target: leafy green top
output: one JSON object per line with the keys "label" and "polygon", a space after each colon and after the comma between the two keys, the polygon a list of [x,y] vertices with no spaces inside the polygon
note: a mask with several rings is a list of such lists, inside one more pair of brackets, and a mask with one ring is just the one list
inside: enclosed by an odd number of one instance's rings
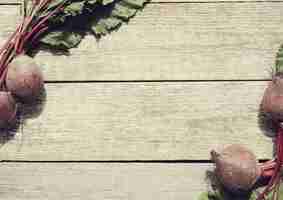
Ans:
{"label": "leafy green top", "polygon": [[275,71],[277,73],[281,72],[282,74],[283,70],[283,45],[281,45],[278,51],[276,56]]}
{"label": "leafy green top", "polygon": [[[61,12],[47,22],[49,23],[49,26],[53,28],[46,34],[41,37],[40,42],[49,46],[62,49],[69,49],[74,47],[78,45],[81,41],[85,33],[88,32],[94,33],[98,37],[100,37],[107,34],[116,29],[135,15],[139,9],[142,9],[144,5],[147,0],[68,0],[55,0],[49,5],[48,9],[51,10],[63,1],[66,1],[67,5],[63,8]],[[38,17],[44,17],[47,13],[42,15]]]}

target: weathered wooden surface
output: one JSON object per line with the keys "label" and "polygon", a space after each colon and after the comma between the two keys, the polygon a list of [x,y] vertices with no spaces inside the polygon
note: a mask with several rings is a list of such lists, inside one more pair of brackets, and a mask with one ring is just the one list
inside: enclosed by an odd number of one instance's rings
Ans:
{"label": "weathered wooden surface", "polygon": [[87,37],[78,48],[71,50],[71,56],[54,56],[47,53],[43,53],[37,56],[37,60],[44,64],[45,73],[48,80],[169,80],[213,80],[218,79],[232,80],[261,79],[270,77],[270,70],[273,65],[276,52],[283,39],[282,13],[283,7],[283,2],[277,3],[266,3],[223,3],[207,4],[203,3],[177,4],[150,4],[129,23],[116,32],[98,42],[91,36]]}
{"label": "weathered wooden surface", "polygon": [[199,194],[203,191],[206,186],[205,180],[205,170],[211,169],[211,165],[199,164],[154,164],[114,163],[2,163],[0,173],[1,178],[0,183],[0,195],[2,199],[11,200],[19,199],[38,200],[50,200],[75,200],[79,199],[88,200],[98,199],[117,200],[123,200],[127,199],[136,200],[157,200],[155,199],[170,200],[174,199],[183,200],[196,200]]}
{"label": "weathered wooden surface", "polygon": [[[212,165],[204,164],[160,163],[84,163],[78,161],[87,161],[187,160],[208,160],[210,148],[222,148],[225,144],[240,143],[250,147],[259,158],[270,158],[272,153],[272,144],[270,139],[263,135],[258,123],[258,108],[266,81],[228,81],[230,80],[267,79],[277,50],[283,39],[282,13],[283,2],[247,2],[221,2],[209,0],[198,3],[194,0],[165,0],[161,2],[184,2],[182,3],[155,3],[161,0],[154,0],[126,26],[97,42],[89,35],[78,48],[71,50],[71,56],[54,56],[44,52],[37,55],[36,60],[41,63],[47,80],[52,81],[70,81],[70,83],[48,83],[46,87],[47,97],[45,107],[40,115],[28,120],[12,139],[3,144],[0,153],[0,160],[27,161],[32,162],[1,162],[0,173],[0,198],[9,200],[38,199],[116,199],[178,199],[183,200],[196,199],[200,192],[206,190],[205,172]],[[12,4],[20,1],[12,0],[0,0],[0,46],[14,29],[19,18],[20,6],[2,4]],[[124,80],[154,80],[154,82],[118,82]],[[178,82],[157,82],[160,80],[186,80]],[[85,83],[71,82],[76,80],[87,81],[102,81]],[[211,80],[211,81],[191,82],[187,80]],[[79,162],[56,162],[58,161],[77,161]],[[37,163],[32,161],[47,161],[42,163]],[[104,82],[111,79],[116,82]]]}
{"label": "weathered wooden surface", "polygon": [[[283,39],[283,29],[281,15],[283,8],[283,2],[266,3],[224,3],[206,4],[202,3],[182,4],[150,4],[129,23],[116,32],[98,42],[91,36],[87,37],[77,49],[73,49],[70,56],[55,56],[45,52],[36,56],[36,60],[43,64],[46,80],[68,81],[77,80],[192,80],[213,80],[217,79],[234,80],[258,79],[269,78],[269,72],[274,63],[274,58],[277,50]],[[8,25],[17,18],[13,17],[17,6],[0,6],[3,10],[0,15],[4,32],[6,39],[8,31],[14,30],[14,26]]]}
{"label": "weathered wooden surface", "polygon": [[10,5],[13,4],[11,5],[18,4],[19,4],[23,1],[21,0],[0,0],[0,4],[1,6],[4,5]]}
{"label": "weathered wooden surface", "polygon": [[142,160],[209,159],[209,151],[213,148],[222,148],[225,144],[238,143],[249,146],[260,158],[267,158],[271,157],[272,144],[269,138],[265,136],[259,128],[257,115],[259,102],[266,82],[217,82],[211,83],[203,82],[197,83],[183,82],[176,83],[85,83],[47,84],[47,101],[44,111],[37,118],[27,120],[23,134],[18,133],[15,139],[4,145],[0,152],[0,160],[43,160],[47,161],[68,160]]}
{"label": "weathered wooden surface", "polygon": [[[5,41],[14,30],[15,30],[16,24],[18,24],[19,18],[18,12],[19,10],[19,6],[13,5],[0,5],[0,45],[2,46]],[[1,3],[1,0],[0,1]]]}

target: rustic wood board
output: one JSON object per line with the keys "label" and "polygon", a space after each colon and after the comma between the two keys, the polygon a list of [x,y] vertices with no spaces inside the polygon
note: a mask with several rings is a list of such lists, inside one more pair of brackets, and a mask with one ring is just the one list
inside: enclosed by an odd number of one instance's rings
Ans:
{"label": "rustic wood board", "polygon": [[22,1],[20,0],[0,0],[0,4],[1,6],[4,5],[12,5],[10,4],[14,5],[17,4],[21,4]]}
{"label": "rustic wood board", "polygon": [[[2,46],[5,41],[13,31],[14,31],[19,20],[19,15],[17,14],[19,10],[19,6],[13,5],[0,5],[0,46]],[[0,1],[1,3],[1,0]]]}
{"label": "rustic wood board", "polygon": [[199,82],[153,83],[77,83],[47,84],[47,102],[42,114],[35,118],[27,120],[23,133],[19,132],[14,139],[2,146],[0,153],[0,160],[41,160],[45,161],[110,160],[173,160],[180,159],[197,160],[210,159],[209,152],[212,148],[222,148],[225,144],[238,143],[248,146],[254,151],[259,158],[271,158],[272,144],[270,139],[263,134],[258,125],[258,107],[266,82]]}
{"label": "rustic wood board", "polygon": [[36,199],[45,200],[45,199],[60,200],[66,199],[71,200],[83,199],[84,200],[102,199],[113,200],[123,200],[127,199],[136,200],[157,200],[155,199],[169,200],[176,199],[181,200],[196,199],[200,193],[206,190],[205,174],[207,169],[211,169],[212,165],[202,164],[162,164],[108,163],[3,163],[0,170],[1,180],[0,179],[1,198],[8,200],[22,200],[27,199],[32,200]]}
{"label": "rustic wood board", "polygon": [[116,32],[96,42],[95,38],[91,36],[87,37],[77,49],[71,50],[71,56],[54,56],[47,53],[42,53],[35,58],[44,65],[45,73],[48,80],[59,81],[65,80],[69,81],[76,80],[219,80],[231,80],[264,79],[270,77],[270,72],[274,62],[276,52],[283,39],[283,34],[282,18],[283,2],[273,3],[217,3],[211,4],[199,3],[181,4],[150,4],[129,23]]}
{"label": "rustic wood board", "polygon": [[[268,78],[270,69],[273,64],[276,52],[283,39],[283,29],[281,15],[283,8],[283,2],[266,3],[225,3],[205,4],[201,3],[183,4],[150,4],[127,25],[123,26],[120,30],[104,38],[99,43],[91,36],[87,37],[77,49],[71,50],[71,56],[56,56],[45,53],[36,56],[36,60],[44,64],[46,79],[55,81],[70,80],[171,80],[187,80],[244,79],[259,79]],[[15,21],[16,17],[13,17],[17,6],[1,6],[1,12],[0,23],[5,34],[0,37],[7,38],[7,31],[14,31],[11,20]]]}
{"label": "rustic wood board", "polygon": [[[150,4],[127,25],[98,42],[91,36],[87,37],[77,49],[73,49],[70,56],[56,56],[43,52],[36,56],[36,60],[43,65],[46,79],[54,81],[95,80],[212,80],[219,79],[232,80],[262,79],[269,78],[271,66],[273,65],[276,52],[283,39],[283,29],[281,15],[283,8],[283,2],[262,3],[220,3],[208,4],[202,3]],[[13,15],[17,6],[0,6],[1,11],[0,20],[0,25],[4,31],[4,37],[2,33],[0,38],[7,38],[7,31],[13,31],[17,17]]]}
{"label": "rustic wood board", "polygon": [[[19,130],[15,137],[2,146],[0,153],[0,160],[27,161],[80,161],[189,160],[208,160],[210,148],[222,148],[225,144],[240,143],[250,147],[259,158],[270,158],[272,153],[272,145],[270,139],[264,136],[258,125],[258,107],[266,81],[242,82],[224,81],[222,82],[146,82],[48,83],[46,87],[47,101],[44,110],[40,115],[26,121],[23,127],[23,133]],[[42,53],[36,58],[39,63],[46,63],[43,68],[48,81],[131,80],[169,80],[262,79],[268,77],[268,71],[273,62],[275,53],[283,38],[280,18],[283,3],[261,3],[203,3],[151,4],[126,26],[97,43],[92,37],[88,36],[79,47],[71,51],[71,56],[60,56],[54,57],[47,53]],[[3,162],[1,165],[0,196],[7,200],[36,199],[116,199],[165,199],[196,199],[201,192],[206,190],[205,171],[212,168],[210,164],[159,163],[137,163],[33,162]],[[0,46],[14,29],[19,17],[19,6],[1,6],[0,5]],[[180,0],[165,0],[169,2],[176,2]],[[8,4],[17,2],[9,0]]]}

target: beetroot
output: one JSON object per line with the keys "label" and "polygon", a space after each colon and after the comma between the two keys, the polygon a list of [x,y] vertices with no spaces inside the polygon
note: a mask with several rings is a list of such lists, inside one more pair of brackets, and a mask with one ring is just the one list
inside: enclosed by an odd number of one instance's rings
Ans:
{"label": "beetroot", "polygon": [[267,117],[268,116],[277,128],[276,140],[274,140],[275,144],[275,159],[267,165],[262,167],[263,171],[263,176],[267,176],[271,177],[267,185],[267,186],[257,199],[258,200],[264,199],[267,195],[272,193],[272,199],[276,199],[277,194],[278,195],[281,182],[281,169],[283,165],[283,106],[283,76],[282,72],[277,72],[273,77],[271,81],[265,91],[261,104],[261,109]]}
{"label": "beetroot", "polygon": [[256,200],[264,200],[268,194],[273,193],[272,200],[278,194],[281,181],[281,170],[283,166],[283,129],[280,127],[276,144],[276,152],[277,158],[267,161],[263,163],[259,164],[254,154],[248,149],[240,145],[231,145],[226,147],[219,153],[213,150],[211,153],[212,159],[215,163],[216,167],[215,171],[218,178],[222,185],[231,192],[236,193],[242,193],[250,191],[256,184],[257,182],[259,183],[263,180],[268,180],[268,183],[264,190],[257,196]]}
{"label": "beetroot", "polygon": [[17,109],[16,103],[13,97],[10,92],[0,91],[0,127],[3,128],[9,124],[15,122]]}
{"label": "beetroot", "polygon": [[272,80],[268,85],[268,86],[265,91],[264,94],[261,104],[261,108],[264,113],[268,116],[275,122],[279,122],[283,121],[283,76],[282,74],[278,74],[274,76]]}
{"label": "beetroot", "polygon": [[224,148],[222,152],[218,153],[215,151],[211,152],[212,159],[215,163],[216,167],[216,172],[217,176],[224,187],[233,192],[245,192],[250,190],[254,185],[261,174],[261,171],[257,164],[258,164],[257,160],[254,154],[248,149],[240,145],[234,145],[229,145],[228,147]]}
{"label": "beetroot", "polygon": [[40,93],[44,83],[43,78],[43,76],[39,68],[32,58],[29,57],[24,55],[21,55],[17,57],[8,65],[8,70],[6,78],[6,86],[8,90],[9,91],[16,96],[21,98],[23,100],[32,100],[36,98]]}

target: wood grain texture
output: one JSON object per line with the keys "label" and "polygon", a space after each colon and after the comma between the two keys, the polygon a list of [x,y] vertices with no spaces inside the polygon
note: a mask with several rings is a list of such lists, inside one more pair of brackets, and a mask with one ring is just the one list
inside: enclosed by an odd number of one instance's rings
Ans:
{"label": "wood grain texture", "polygon": [[201,192],[206,191],[205,171],[212,168],[212,165],[200,164],[135,164],[88,163],[3,163],[0,170],[1,180],[0,179],[1,198],[9,200],[33,200],[37,199],[44,200],[50,199],[55,200],[60,200],[64,199],[73,200],[81,199],[88,200],[98,199],[117,200],[123,200],[127,199],[136,200],[154,200],[158,199],[169,200],[176,199],[181,200],[196,199]]}
{"label": "wood grain texture", "polygon": [[0,4],[1,6],[4,5],[10,5],[21,4],[22,0],[0,0]]}
{"label": "wood grain texture", "polygon": [[228,144],[237,143],[249,146],[259,158],[271,158],[272,144],[269,138],[264,135],[258,124],[258,107],[266,82],[208,82],[184,83],[87,83],[47,84],[47,100],[45,108],[39,117],[27,120],[22,134],[19,132],[14,139],[2,146],[0,153],[0,159],[5,160],[59,161],[98,160],[167,160],[186,159],[190,160],[209,159],[209,151],[213,148],[220,148]]}
{"label": "wood grain texture", "polygon": [[283,2],[275,3],[266,3],[217,3],[209,4],[203,3],[181,4],[150,4],[129,23],[110,35],[105,37],[98,42],[91,36],[86,37],[81,45],[76,49],[71,49],[71,56],[54,56],[48,53],[40,53],[36,58],[43,66],[48,80],[165,80],[231,80],[261,79],[270,77],[269,73],[274,62],[276,52],[283,39],[282,13],[283,7]]}
{"label": "wood grain texture", "polygon": [[[283,7],[283,2],[261,3],[209,3],[148,4],[145,9],[132,19],[128,25],[124,25],[121,29],[102,39],[98,42],[91,36],[86,37],[81,45],[76,49],[71,49],[71,56],[56,56],[43,52],[36,56],[36,60],[41,63],[47,80],[59,81],[66,80],[70,81],[79,80],[179,80],[212,80],[219,79],[232,80],[261,79],[269,77],[269,71],[274,62],[276,52],[283,39],[282,13]],[[15,19],[16,6],[1,7],[3,15],[1,11],[0,23],[5,33],[14,29],[11,25]]]}
{"label": "wood grain texture", "polygon": [[[0,47],[2,46],[5,41],[9,36],[15,29],[19,19],[18,10],[19,12],[19,6],[11,5],[0,5]],[[0,0],[0,4],[1,2],[1,0]]]}

